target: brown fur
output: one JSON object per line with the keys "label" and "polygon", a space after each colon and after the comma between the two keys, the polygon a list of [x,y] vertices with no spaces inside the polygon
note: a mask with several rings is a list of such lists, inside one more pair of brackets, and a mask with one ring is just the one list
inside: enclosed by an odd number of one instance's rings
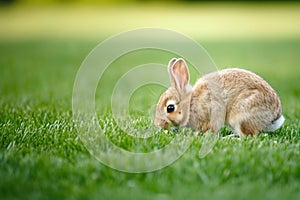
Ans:
{"label": "brown fur", "polygon": [[[163,93],[157,106],[156,113],[155,124],[159,126],[158,122],[162,120],[165,124],[170,124],[181,127],[188,126],[203,132],[210,130],[215,133],[226,123],[235,130],[234,131],[240,135],[255,135],[264,130],[276,119],[280,116],[282,111],[280,99],[272,87],[267,82],[257,75],[246,70],[238,69],[227,69],[208,74],[199,79],[191,90],[185,89],[190,87],[185,83],[187,78],[189,79],[188,71],[185,62],[181,59],[175,60],[171,60],[169,66],[169,72],[172,85],[165,93]],[[170,113],[166,113],[166,102],[170,99],[175,100],[177,108],[176,112]],[[173,68],[177,68],[176,72]]]}

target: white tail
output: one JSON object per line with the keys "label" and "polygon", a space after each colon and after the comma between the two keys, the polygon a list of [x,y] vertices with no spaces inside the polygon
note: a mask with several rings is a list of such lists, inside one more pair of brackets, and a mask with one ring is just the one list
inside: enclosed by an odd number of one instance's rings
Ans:
{"label": "white tail", "polygon": [[283,124],[285,120],[284,116],[282,114],[279,118],[274,121],[269,125],[267,127],[265,131],[274,131],[280,128]]}

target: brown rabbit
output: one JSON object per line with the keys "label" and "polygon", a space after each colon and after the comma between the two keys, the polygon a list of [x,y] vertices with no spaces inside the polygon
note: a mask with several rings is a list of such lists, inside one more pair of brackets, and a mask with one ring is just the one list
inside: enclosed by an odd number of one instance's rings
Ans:
{"label": "brown rabbit", "polygon": [[267,82],[257,75],[249,71],[241,69],[227,69],[208,74],[199,79],[192,88],[189,84],[189,72],[186,64],[184,60],[180,58],[178,59],[174,58],[169,61],[168,69],[171,85],[161,96],[156,108],[155,125],[162,128],[166,128],[170,125],[181,127],[190,127],[199,131],[205,132],[209,130],[215,134],[225,124],[230,126],[239,136],[248,135],[256,135],[263,131],[274,131],[282,126],[284,122],[280,99],[272,87]]}

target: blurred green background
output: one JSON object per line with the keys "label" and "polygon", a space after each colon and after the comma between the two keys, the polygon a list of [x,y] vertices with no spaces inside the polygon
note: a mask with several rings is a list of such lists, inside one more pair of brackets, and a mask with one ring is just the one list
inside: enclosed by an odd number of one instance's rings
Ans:
{"label": "blurred green background", "polygon": [[275,39],[286,38],[298,38],[300,31],[298,22],[300,15],[298,2],[292,2],[286,3],[285,1],[271,2],[261,1],[254,3],[250,1],[227,2],[209,1],[198,2],[194,1],[122,1],[118,0],[110,1],[67,1],[50,0],[44,1],[24,0],[11,3],[2,3],[0,15],[0,35],[1,39],[30,38],[44,37],[67,38],[96,39],[102,38],[119,32],[142,27],[160,27],[175,30],[187,35],[195,39],[205,40],[251,38]]}
{"label": "blurred green background", "polygon": [[[109,0],[97,1],[19,0],[12,1],[4,0],[0,2],[0,199],[192,199],[300,199],[300,103],[300,70],[299,66],[300,50],[300,3],[296,1],[147,1],[138,0],[134,1]],[[143,27],[150,27],[171,29],[190,37],[203,45],[219,68],[238,67],[252,70],[267,80],[276,90],[281,98],[286,122],[284,127],[275,133],[242,140],[219,139],[211,154],[201,160],[197,155],[204,138],[198,137],[185,155],[172,165],[162,170],[146,174],[132,174],[122,173],[100,164],[87,151],[76,134],[76,128],[72,121],[71,99],[74,80],[81,63],[92,49],[102,41],[114,34]],[[115,62],[115,66],[134,66],[152,62],[167,63],[170,58],[169,54],[149,50],[128,55],[129,59],[121,58]],[[151,88],[135,96],[142,101],[134,103],[142,106],[155,103],[161,91]],[[120,132],[110,137],[114,142],[127,149],[139,149],[139,142],[133,141]],[[102,84],[108,90],[113,87],[114,75],[121,71],[113,67],[106,72],[111,75],[106,77],[107,84]],[[173,136],[160,135],[160,144],[168,143]],[[112,132],[116,132],[112,122],[106,119]],[[96,98],[101,98],[105,93],[97,93]],[[199,78],[192,74],[192,82]]]}

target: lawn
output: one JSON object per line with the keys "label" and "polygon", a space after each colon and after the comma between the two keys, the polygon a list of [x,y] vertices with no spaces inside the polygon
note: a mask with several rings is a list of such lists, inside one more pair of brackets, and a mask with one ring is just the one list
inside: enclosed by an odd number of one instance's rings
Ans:
{"label": "lawn", "polygon": [[[72,91],[77,71],[88,53],[99,43],[99,39],[88,40],[82,39],[58,39],[41,37],[40,39],[18,38],[0,41],[0,189],[1,199],[186,199],[300,199],[300,87],[299,76],[300,40],[296,38],[284,39],[259,39],[197,40],[209,53],[219,68],[236,67],[249,69],[264,77],[276,90],[282,99],[283,113],[286,119],[285,125],[275,133],[262,134],[257,138],[249,137],[242,140],[220,137],[210,154],[203,158],[199,158],[199,150],[204,140],[203,136],[194,137],[190,147],[183,156],[171,165],[155,172],[147,173],[125,173],[103,165],[91,156],[80,139],[75,125],[72,119]],[[108,127],[106,136],[113,142],[126,150],[150,152],[153,148],[160,148],[167,144],[176,136],[171,133],[162,133],[146,140],[131,138],[117,128],[108,113],[99,123]],[[170,55],[148,50],[128,56],[126,65],[135,65],[149,62],[153,59],[162,63],[167,63]],[[136,101],[131,106],[153,105],[158,98],[162,88],[149,86],[141,89],[135,96]],[[96,102],[101,102],[102,98],[106,99],[112,88],[109,82],[100,88],[105,94],[96,93]],[[108,77],[120,73],[118,69],[113,68],[107,71]],[[123,63],[121,58],[113,64],[117,66]],[[153,126],[148,122],[142,122],[140,126]],[[103,107],[96,105],[99,116]],[[220,136],[225,136],[229,131],[224,129]],[[134,115],[143,116],[141,112],[135,111]],[[196,80],[196,75],[192,75],[192,82]],[[113,77],[104,81],[116,81]]]}

